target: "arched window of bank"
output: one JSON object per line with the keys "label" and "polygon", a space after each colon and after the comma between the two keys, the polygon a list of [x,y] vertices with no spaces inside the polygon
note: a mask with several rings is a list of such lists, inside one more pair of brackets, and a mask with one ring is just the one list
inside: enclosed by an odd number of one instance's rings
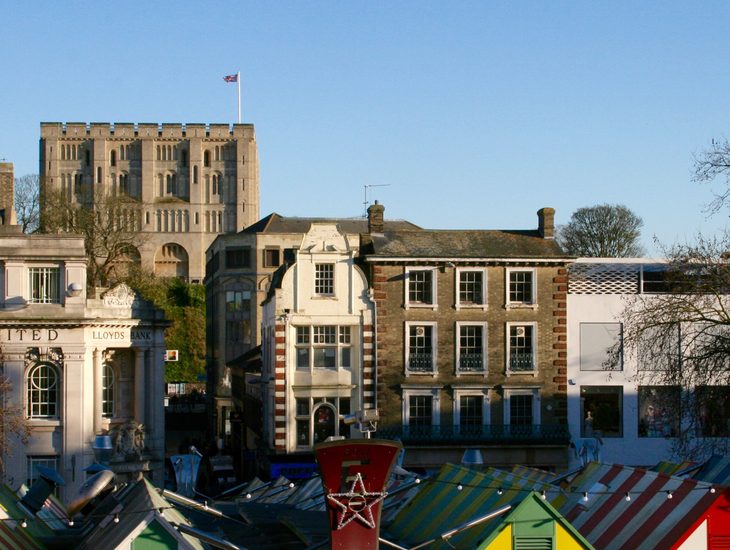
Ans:
{"label": "arched window of bank", "polygon": [[56,366],[51,363],[45,362],[41,362],[36,364],[29,369],[27,377],[27,413],[29,418],[34,419],[58,419],[60,410],[60,374]]}

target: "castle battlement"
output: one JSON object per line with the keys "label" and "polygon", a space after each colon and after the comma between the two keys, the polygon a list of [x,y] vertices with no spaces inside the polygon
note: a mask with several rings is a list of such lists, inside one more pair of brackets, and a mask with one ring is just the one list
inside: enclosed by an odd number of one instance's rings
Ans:
{"label": "castle battlement", "polygon": [[127,139],[131,138],[188,139],[192,138],[209,139],[254,138],[254,124],[206,123],[152,123],[68,122],[41,122],[41,138],[70,138]]}

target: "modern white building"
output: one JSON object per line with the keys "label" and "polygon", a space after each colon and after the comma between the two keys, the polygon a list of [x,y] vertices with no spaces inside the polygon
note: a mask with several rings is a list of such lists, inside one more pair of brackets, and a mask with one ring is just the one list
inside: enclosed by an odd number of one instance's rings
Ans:
{"label": "modern white building", "polygon": [[[643,364],[636,354],[625,352],[622,343],[624,310],[638,294],[654,294],[663,291],[662,275],[667,263],[661,260],[579,258],[569,269],[568,316],[568,414],[571,436],[574,442],[594,438],[601,438],[600,457],[603,462],[640,466],[650,466],[671,458],[672,439],[679,431],[680,387],[649,385],[642,373],[653,369],[654,365]],[[574,463],[579,457],[573,456]]]}
{"label": "modern white building", "polygon": [[300,454],[304,463],[312,458],[312,446],[331,436],[349,436],[350,428],[343,423],[344,416],[368,407],[374,396],[373,341],[374,305],[368,292],[368,285],[364,272],[355,264],[356,250],[350,246],[346,234],[334,223],[312,223],[298,247],[275,274],[262,313],[262,371],[264,414],[264,445],[272,463],[283,455]]}
{"label": "modern white building", "polygon": [[86,294],[86,262],[83,238],[62,235],[24,235],[14,226],[0,226],[0,344],[2,372],[12,386],[4,401],[5,412],[15,405],[28,422],[32,431],[28,443],[10,439],[11,453],[3,458],[3,481],[14,489],[35,479],[38,465],[54,468],[66,482],[60,496],[66,500],[75,496],[88,475],[83,470],[96,461],[93,446],[98,435],[109,435],[108,461],[120,480],[137,478],[143,474],[159,485],[163,484],[164,438],[163,380],[164,330],[167,324],[161,312],[137,297],[131,289],[122,285],[91,297]]}

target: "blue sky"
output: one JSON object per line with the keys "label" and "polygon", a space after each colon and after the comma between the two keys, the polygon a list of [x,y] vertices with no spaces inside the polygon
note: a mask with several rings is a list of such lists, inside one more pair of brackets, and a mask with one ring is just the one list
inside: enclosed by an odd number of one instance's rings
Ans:
{"label": "blue sky", "polygon": [[697,232],[716,233],[726,226],[728,211],[708,217],[702,207],[712,199],[712,187],[691,182],[692,155],[709,145],[712,138],[730,135],[729,2],[383,2],[379,1],[215,2],[21,2],[0,0],[2,79],[0,85],[0,157],[15,164],[16,175],[37,172],[40,121],[165,122],[235,122],[237,86],[223,82],[224,75],[242,71],[243,121],[255,123],[261,163],[261,216],[273,211],[292,216],[357,216],[363,213],[364,185],[374,185],[368,196],[386,205],[386,217],[407,219],[430,228],[536,228],[536,210],[547,205],[557,209],[557,223],[565,223],[576,208],[607,202],[625,204],[644,219],[644,243],[655,254],[654,235],[664,244],[689,241]]}

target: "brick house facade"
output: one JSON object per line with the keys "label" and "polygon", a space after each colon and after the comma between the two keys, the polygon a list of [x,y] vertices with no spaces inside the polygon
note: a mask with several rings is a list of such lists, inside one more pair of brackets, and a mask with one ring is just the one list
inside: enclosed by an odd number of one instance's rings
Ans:
{"label": "brick house facade", "polygon": [[399,437],[406,446],[405,466],[431,468],[448,461],[459,462],[465,450],[479,448],[486,464],[502,466],[520,464],[556,469],[567,466],[567,266],[570,260],[554,242],[554,210],[546,207],[538,212],[539,229],[529,231],[382,231],[383,206],[375,204],[369,210],[370,232],[362,235],[361,252],[370,277],[376,308],[377,407],[381,418],[378,437]]}

